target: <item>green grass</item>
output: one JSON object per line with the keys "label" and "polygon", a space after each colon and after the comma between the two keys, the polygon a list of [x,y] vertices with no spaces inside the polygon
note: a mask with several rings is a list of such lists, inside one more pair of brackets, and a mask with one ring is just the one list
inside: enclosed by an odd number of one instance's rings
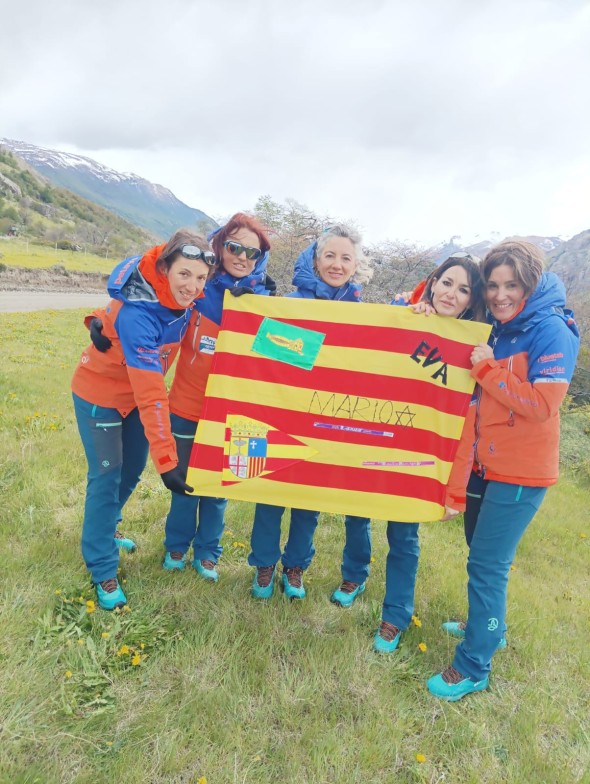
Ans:
{"label": "green grass", "polygon": [[76,271],[110,273],[120,259],[111,257],[107,258],[82,251],[61,250],[18,239],[12,239],[0,242],[0,260],[2,264],[30,269],[47,269],[58,263],[63,266],[69,271]]}
{"label": "green grass", "polygon": [[289,605],[279,593],[267,604],[250,600],[251,571],[246,561],[253,508],[238,502],[229,505],[219,585],[204,584],[192,570],[172,575],[161,570],[163,524],[169,497],[151,467],[127,507],[124,528],[140,543],[137,553],[122,557],[122,574],[131,605],[128,613],[87,612],[86,600],[94,598],[79,550],[85,466],[71,406],[68,380],[86,338],[81,311],[0,315],[3,366],[0,381],[0,516],[0,621],[0,781],[21,784],[62,782],[189,783],[205,777],[208,784],[252,783],[415,782],[562,784],[590,781],[589,662],[590,533],[587,485],[565,478],[553,489],[520,546],[510,584],[508,649],[496,656],[490,690],[452,705],[433,700],[425,690],[425,679],[451,662],[454,644],[440,629],[440,622],[465,615],[465,546],[460,523],[424,525],[415,610],[423,625],[411,627],[394,657],[373,655],[370,641],[380,619],[386,546],[384,524],[374,522],[375,564],[366,592],[349,611],[331,606],[328,595],[338,583],[344,529],[341,517],[323,515],[316,539],[317,554],[306,578],[309,595],[304,603]]}

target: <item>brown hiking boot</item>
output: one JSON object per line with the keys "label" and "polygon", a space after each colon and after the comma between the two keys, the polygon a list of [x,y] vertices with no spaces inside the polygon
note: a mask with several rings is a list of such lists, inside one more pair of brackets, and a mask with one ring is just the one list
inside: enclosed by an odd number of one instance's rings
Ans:
{"label": "brown hiking boot", "polygon": [[306,592],[303,583],[303,569],[300,567],[283,567],[283,572],[281,585],[286,597],[292,600],[305,598]]}
{"label": "brown hiking boot", "polygon": [[379,653],[392,653],[397,649],[400,639],[401,631],[398,627],[391,623],[386,621],[382,621],[379,629],[375,635],[373,643],[374,650]]}
{"label": "brown hiking boot", "polygon": [[453,666],[448,666],[441,674],[442,679],[449,684],[456,684],[467,679],[463,675],[456,670]]}
{"label": "brown hiking boot", "polygon": [[128,552],[135,552],[136,548],[135,542],[131,539],[125,536],[117,529],[115,532],[114,537],[117,546],[120,550],[124,550]]}
{"label": "brown hiking boot", "polygon": [[274,590],[274,576],[276,568],[274,564],[270,566],[256,567],[256,570],[252,586],[251,593],[254,598],[263,599],[270,599]]}
{"label": "brown hiking boot", "polygon": [[365,589],[366,583],[359,584],[348,580],[343,580],[340,586],[332,593],[330,600],[332,603],[344,608],[350,607],[356,599]]}

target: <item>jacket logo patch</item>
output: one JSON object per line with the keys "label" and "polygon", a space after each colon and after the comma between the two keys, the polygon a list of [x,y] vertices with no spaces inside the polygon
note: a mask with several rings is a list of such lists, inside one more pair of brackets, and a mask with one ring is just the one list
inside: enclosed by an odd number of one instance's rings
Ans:
{"label": "jacket logo patch", "polygon": [[214,354],[215,349],[216,345],[216,338],[209,336],[201,336],[199,344],[199,352],[207,354]]}

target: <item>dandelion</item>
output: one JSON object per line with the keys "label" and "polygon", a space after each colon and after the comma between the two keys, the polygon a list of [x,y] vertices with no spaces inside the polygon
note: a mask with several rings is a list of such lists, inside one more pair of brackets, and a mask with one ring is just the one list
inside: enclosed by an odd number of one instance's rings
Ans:
{"label": "dandelion", "polygon": [[426,761],[426,757],[424,754],[418,753],[415,758],[418,763],[423,763]]}
{"label": "dandelion", "polygon": [[54,592],[56,596],[60,596],[61,595],[61,591],[60,589],[56,589]]}
{"label": "dandelion", "polygon": [[206,777],[203,776],[198,778],[196,784],[207,784],[207,780]]}
{"label": "dandelion", "polygon": [[510,571],[514,571],[516,570],[516,566],[512,565],[510,567]]}
{"label": "dandelion", "polygon": [[422,626],[422,622],[417,616],[413,615],[412,617],[412,621],[414,625],[418,628],[421,628]]}
{"label": "dandelion", "polygon": [[95,604],[93,600],[87,600],[86,603],[86,612],[89,613],[93,613],[95,610]]}
{"label": "dandelion", "polygon": [[110,633],[105,631],[101,633],[101,637],[104,639],[108,639],[110,637]]}
{"label": "dandelion", "polygon": [[144,650],[145,648],[145,643],[141,642],[140,645],[141,650]]}
{"label": "dandelion", "polygon": [[72,677],[73,673],[69,670],[68,669],[65,673],[65,677],[68,679]]}
{"label": "dandelion", "polygon": [[587,534],[585,533],[580,533],[580,537],[581,539],[585,539],[587,538]]}
{"label": "dandelion", "polygon": [[125,644],[120,647],[120,648],[117,652],[117,656],[128,655],[130,651],[129,646]]}
{"label": "dandelion", "polygon": [[122,609],[122,612],[128,613],[132,611],[131,610],[128,605],[124,605]]}
{"label": "dandelion", "polygon": [[233,542],[233,544],[234,549],[235,548],[242,549],[246,547],[246,546],[243,542],[237,541]]}
{"label": "dandelion", "polygon": [[373,556],[371,556],[370,563],[375,563],[375,557]]}
{"label": "dandelion", "polygon": [[109,741],[107,741],[106,744],[106,746],[111,747],[113,744],[113,742]]}
{"label": "dandelion", "polygon": [[140,654],[136,653],[131,659],[131,662],[132,666],[138,666],[141,662],[141,658]]}
{"label": "dandelion", "polygon": [[418,649],[423,653],[427,651],[427,646],[424,642],[420,642],[418,645]]}
{"label": "dandelion", "polygon": [[77,645],[79,646],[83,646],[85,643],[84,639],[81,638],[77,640]]}

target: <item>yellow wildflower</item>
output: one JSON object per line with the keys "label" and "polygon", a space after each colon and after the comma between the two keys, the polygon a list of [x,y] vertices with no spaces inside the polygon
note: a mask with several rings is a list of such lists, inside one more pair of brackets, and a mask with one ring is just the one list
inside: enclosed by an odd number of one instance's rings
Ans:
{"label": "yellow wildflower", "polygon": [[513,565],[510,566],[510,571],[515,571],[516,569],[517,568]]}
{"label": "yellow wildflower", "polygon": [[587,534],[585,533],[580,533],[580,537],[581,539],[585,539],[587,538]]}
{"label": "yellow wildflower", "polygon": [[426,760],[426,756],[423,754],[420,753],[416,754],[416,761],[420,763],[424,763]]}
{"label": "yellow wildflower", "polygon": [[105,631],[106,632],[102,632],[101,636],[103,639],[107,639],[110,637],[110,633]]}
{"label": "yellow wildflower", "polygon": [[127,612],[127,613],[131,611],[128,605],[124,605],[122,609],[123,612]]}
{"label": "yellow wildflower", "polygon": [[84,639],[81,638],[77,640],[78,647],[79,646],[83,646],[85,643]]}
{"label": "yellow wildflower", "polygon": [[145,643],[141,642],[140,645],[140,647],[143,651],[145,648]]}
{"label": "yellow wildflower", "polygon": [[68,669],[65,673],[65,677],[68,678],[68,679],[72,677],[73,673],[69,670]]}
{"label": "yellow wildflower", "polygon": [[412,616],[412,620],[414,624],[417,628],[421,628],[422,626],[422,622],[416,615]]}
{"label": "yellow wildflower", "polygon": [[427,649],[427,645],[424,643],[422,642],[418,644],[418,648],[421,652],[425,653]]}
{"label": "yellow wildflower", "polygon": [[89,613],[93,613],[95,610],[95,604],[93,600],[87,600],[86,603],[86,612]]}
{"label": "yellow wildflower", "polygon": [[58,596],[61,595],[61,591],[60,589],[56,589],[54,593]]}
{"label": "yellow wildflower", "polygon": [[107,741],[106,744],[106,746],[110,746],[109,747],[113,745],[113,742],[109,741]]}
{"label": "yellow wildflower", "polygon": [[117,652],[117,656],[125,655],[129,654],[130,650],[128,645],[125,644],[121,646],[121,647]]}
{"label": "yellow wildflower", "polygon": [[198,778],[196,784],[207,784],[207,780],[206,777],[203,776]]}
{"label": "yellow wildflower", "polygon": [[130,663],[134,666],[138,666],[141,662],[141,657],[137,652],[132,658]]}

